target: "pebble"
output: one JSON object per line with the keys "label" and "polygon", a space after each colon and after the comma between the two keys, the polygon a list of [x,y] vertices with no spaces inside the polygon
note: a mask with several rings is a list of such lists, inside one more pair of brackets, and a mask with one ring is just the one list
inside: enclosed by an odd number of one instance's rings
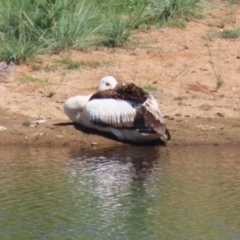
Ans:
{"label": "pebble", "polygon": [[0,132],[2,130],[6,130],[7,128],[3,126],[0,126]]}
{"label": "pebble", "polygon": [[224,117],[224,114],[218,112],[218,113],[215,114],[219,117]]}
{"label": "pebble", "polygon": [[97,146],[99,144],[97,142],[93,142],[92,141],[91,146]]}
{"label": "pebble", "polygon": [[43,133],[35,133],[34,136],[43,136],[45,134]]}

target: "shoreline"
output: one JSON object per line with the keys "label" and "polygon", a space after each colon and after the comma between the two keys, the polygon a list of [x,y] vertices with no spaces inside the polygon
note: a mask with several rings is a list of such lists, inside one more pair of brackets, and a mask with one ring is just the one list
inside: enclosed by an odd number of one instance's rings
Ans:
{"label": "shoreline", "polygon": [[[53,119],[48,119],[44,122],[37,124],[33,127],[24,125],[28,117],[18,114],[6,114],[6,112],[0,111],[3,117],[0,121],[0,126],[6,127],[6,130],[0,130],[0,147],[15,146],[19,147],[23,146],[36,147],[76,147],[84,149],[100,148],[104,148],[117,146],[130,145],[142,147],[147,146],[164,146],[159,142],[143,144],[138,144],[122,142],[117,140],[109,134],[104,134],[94,131],[80,128],[68,121],[65,121]],[[166,119],[167,126],[170,131],[172,139],[166,144],[166,147],[177,146],[194,146],[211,145],[215,146],[222,145],[240,145],[240,129],[239,118],[188,118],[187,120],[180,118],[172,120]]]}

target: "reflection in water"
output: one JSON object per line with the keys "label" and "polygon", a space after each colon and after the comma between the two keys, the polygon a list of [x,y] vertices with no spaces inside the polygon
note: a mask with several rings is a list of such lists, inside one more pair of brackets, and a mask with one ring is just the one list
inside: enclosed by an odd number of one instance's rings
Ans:
{"label": "reflection in water", "polygon": [[122,146],[117,148],[88,150],[44,149],[0,149],[0,239],[122,239],[240,239],[240,173],[240,150],[236,147],[200,147],[184,148],[142,147]]}
{"label": "reflection in water", "polygon": [[[136,227],[140,226],[138,231],[147,235],[147,231],[144,228],[145,224],[142,221],[146,215],[147,207],[150,203],[143,196],[147,196],[146,189],[148,182],[148,177],[154,170],[158,168],[159,172],[161,171],[159,166],[160,162],[160,148],[149,148],[140,149],[137,147],[130,147],[128,146],[101,151],[97,151],[87,155],[87,161],[85,156],[73,158],[69,166],[70,178],[74,185],[73,193],[82,195],[85,184],[88,183],[87,192],[83,192],[85,196],[89,194],[91,195],[92,199],[95,199],[94,204],[90,206],[99,216],[98,222],[99,220],[107,230],[109,236],[116,238],[116,234],[129,235],[137,237]],[[93,228],[97,226],[97,223],[92,225],[90,224]],[[120,220],[118,227],[115,224]],[[130,234],[129,232],[134,231]]]}

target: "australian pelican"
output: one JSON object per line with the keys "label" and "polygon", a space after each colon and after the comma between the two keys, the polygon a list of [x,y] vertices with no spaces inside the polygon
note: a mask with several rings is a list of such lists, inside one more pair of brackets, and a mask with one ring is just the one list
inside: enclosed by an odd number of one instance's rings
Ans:
{"label": "australian pelican", "polygon": [[164,121],[164,117],[159,108],[157,101],[153,96],[134,84],[135,83],[128,83],[118,84],[115,78],[108,76],[103,78],[102,78],[97,89],[97,92],[92,95],[84,96],[76,96],[68,99],[64,105],[64,112],[72,121],[82,126],[100,131],[113,133],[120,141],[147,142],[161,139],[167,142],[171,138]]}

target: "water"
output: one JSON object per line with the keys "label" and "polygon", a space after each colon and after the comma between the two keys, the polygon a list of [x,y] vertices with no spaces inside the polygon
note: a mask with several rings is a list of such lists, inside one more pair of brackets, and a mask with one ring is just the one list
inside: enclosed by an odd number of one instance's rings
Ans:
{"label": "water", "polygon": [[109,240],[176,239],[240,239],[240,147],[172,147],[168,148],[156,147],[133,147],[127,146],[102,150],[95,149],[90,151],[62,149],[14,149],[6,148],[0,150],[0,240],[53,239]]}

